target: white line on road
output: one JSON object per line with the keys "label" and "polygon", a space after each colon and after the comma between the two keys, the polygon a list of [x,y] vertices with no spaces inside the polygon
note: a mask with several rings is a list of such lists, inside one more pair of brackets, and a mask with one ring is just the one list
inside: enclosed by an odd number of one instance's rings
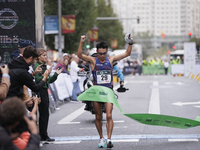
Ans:
{"label": "white line on road", "polygon": [[139,139],[130,139],[126,140],[111,140],[116,143],[117,142],[139,142]]}
{"label": "white line on road", "polygon": [[[124,121],[125,120],[121,120],[117,121],[112,121],[115,123],[123,123]],[[107,121],[102,121],[102,123],[107,123]]]}
{"label": "white line on road", "polygon": [[173,103],[171,104],[179,106],[188,105],[195,105],[200,104],[200,101],[196,102],[180,102]]}
{"label": "white line on road", "polygon": [[84,109],[85,106],[82,106],[82,107],[78,109],[72,113],[65,117],[56,123],[61,124],[77,124],[81,122],[70,122],[72,121],[79,116],[85,112]]}
{"label": "white line on road", "polygon": [[199,108],[200,108],[200,106],[193,106]]}
{"label": "white line on road", "polygon": [[154,81],[153,84],[153,88],[152,88],[150,101],[149,108],[149,112],[147,113],[156,114],[160,114],[160,109],[159,94],[159,87],[158,89],[159,83],[156,81]]}
{"label": "white line on road", "polygon": [[46,142],[49,144],[78,144],[82,141],[55,141],[53,142]]}
{"label": "white line on road", "polygon": [[[93,128],[89,127],[87,128],[80,128],[78,129],[85,130],[96,130],[96,128],[94,126]],[[117,127],[114,126],[113,128],[118,129],[122,129],[129,128],[127,126]],[[102,127],[102,129],[106,129],[106,127]]]}
{"label": "white line on road", "polygon": [[169,142],[180,142],[193,141],[200,141],[197,139],[168,139]]}

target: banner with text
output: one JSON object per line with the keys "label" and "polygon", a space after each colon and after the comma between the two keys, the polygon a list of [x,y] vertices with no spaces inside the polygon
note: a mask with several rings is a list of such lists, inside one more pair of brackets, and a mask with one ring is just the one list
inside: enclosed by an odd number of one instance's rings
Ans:
{"label": "banner with text", "polygon": [[30,40],[34,43],[36,42],[35,19],[35,0],[26,0],[16,1],[0,0],[0,50],[1,48],[0,53],[1,58],[0,62],[6,63],[9,61],[10,55],[12,52],[18,48],[18,43],[20,39],[23,39]]}
{"label": "banner with text", "polygon": [[45,26],[45,34],[58,34],[58,16],[45,16],[44,20]]}

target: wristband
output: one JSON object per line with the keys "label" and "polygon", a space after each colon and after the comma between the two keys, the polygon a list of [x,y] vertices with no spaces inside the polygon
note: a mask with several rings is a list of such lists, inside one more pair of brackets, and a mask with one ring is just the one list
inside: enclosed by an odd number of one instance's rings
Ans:
{"label": "wristband", "polygon": [[9,80],[10,82],[10,76],[7,74],[3,74],[2,77],[7,77]]}
{"label": "wristband", "polygon": [[128,43],[129,45],[133,45],[133,43]]}

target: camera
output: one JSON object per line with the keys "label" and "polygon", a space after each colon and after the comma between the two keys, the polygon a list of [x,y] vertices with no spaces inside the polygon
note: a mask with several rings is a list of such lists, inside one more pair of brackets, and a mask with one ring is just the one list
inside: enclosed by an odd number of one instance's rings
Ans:
{"label": "camera", "polygon": [[[15,127],[16,128],[11,131],[14,133],[21,133],[25,131],[29,131],[28,126],[25,120],[23,119],[22,119],[19,124]],[[27,115],[28,119],[32,120],[32,117],[28,116]]]}
{"label": "camera", "polygon": [[44,74],[44,73],[47,69],[47,67],[44,63],[41,67],[42,69],[42,74]]}

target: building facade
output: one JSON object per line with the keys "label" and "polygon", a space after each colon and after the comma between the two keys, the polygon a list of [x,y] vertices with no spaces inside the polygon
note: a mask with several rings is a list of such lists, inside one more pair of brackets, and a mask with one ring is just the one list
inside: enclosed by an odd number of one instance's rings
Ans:
{"label": "building facade", "polygon": [[189,33],[190,31],[193,37],[199,37],[199,23],[200,17],[199,13],[200,13],[199,9],[200,3],[199,5],[199,0],[110,0],[115,13],[120,17],[130,17],[135,18],[140,17],[140,23],[138,24],[136,19],[128,20],[121,20],[124,28],[124,33],[131,32],[136,35],[139,32],[146,32],[148,31],[154,35],[154,39],[151,40],[155,46],[160,46],[164,43],[173,43],[173,42],[181,44],[182,43],[189,40]]}

